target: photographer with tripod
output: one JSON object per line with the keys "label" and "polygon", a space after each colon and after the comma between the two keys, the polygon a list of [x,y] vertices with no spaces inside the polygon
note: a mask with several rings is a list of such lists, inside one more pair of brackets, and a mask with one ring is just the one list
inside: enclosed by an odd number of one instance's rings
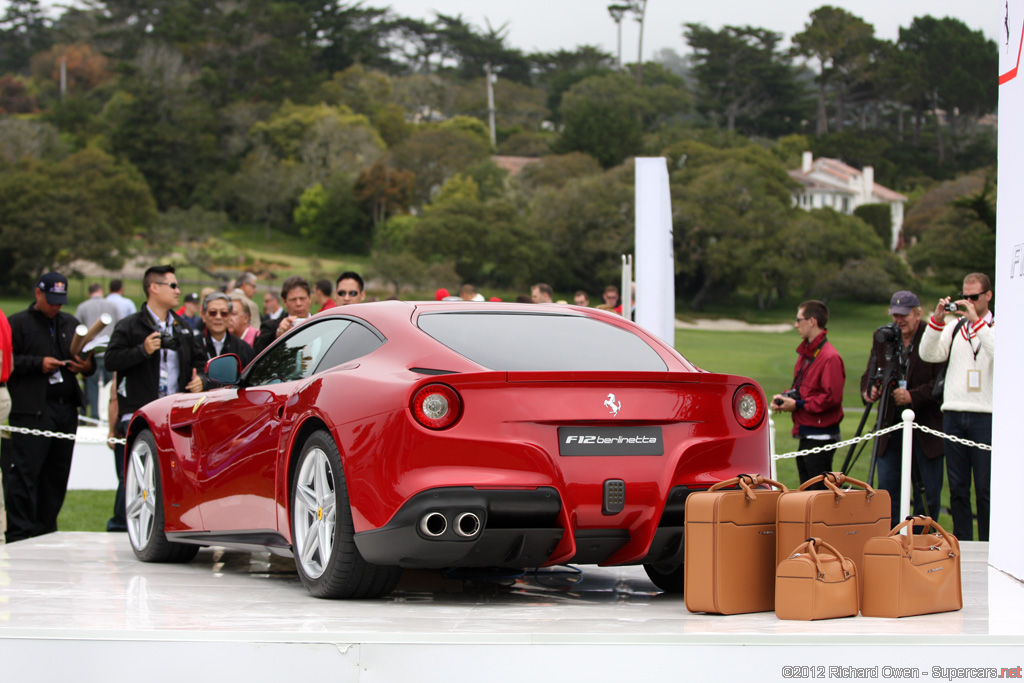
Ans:
{"label": "photographer with tripod", "polygon": [[[935,383],[945,364],[927,362],[921,359],[919,349],[925,326],[921,325],[921,307],[918,297],[910,291],[899,291],[892,296],[889,311],[893,321],[876,329],[867,368],[861,379],[861,395],[867,407],[861,425],[862,429],[873,403],[879,408],[874,432],[901,421],[902,411],[908,408],[914,410],[916,423],[938,430],[943,426],[940,404],[933,396]],[[943,444],[940,438],[915,430],[913,436],[912,490],[914,503],[914,514],[926,514],[938,518],[943,480]],[[902,437],[892,432],[875,438],[868,481],[877,467],[878,487],[889,492],[892,503],[891,518],[894,526],[900,522],[902,455]]]}

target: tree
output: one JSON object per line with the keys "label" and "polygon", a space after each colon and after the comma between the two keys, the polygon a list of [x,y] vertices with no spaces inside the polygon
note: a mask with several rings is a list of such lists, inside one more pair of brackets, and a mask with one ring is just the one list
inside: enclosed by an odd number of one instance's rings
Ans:
{"label": "tree", "polygon": [[370,217],[372,225],[376,227],[390,217],[407,211],[411,204],[415,187],[415,177],[411,172],[392,168],[383,160],[379,159],[361,171],[354,185],[355,198]]}
{"label": "tree", "polygon": [[97,150],[85,149],[57,162],[39,161],[26,158],[14,165],[0,168],[0,240],[5,246],[0,252],[0,289],[25,292],[26,284],[46,270],[65,267],[77,260],[93,261],[109,268],[120,268],[131,237],[152,223],[156,215],[155,205],[143,178],[132,166]]}
{"label": "tree", "polygon": [[300,233],[316,245],[345,253],[368,254],[371,244],[370,224],[355,199],[351,177],[340,174],[332,177],[327,184],[317,183],[303,192],[294,211],[293,220]]}
{"label": "tree", "polygon": [[109,81],[112,77],[108,59],[94,50],[92,46],[86,44],[72,45],[59,44],[44,52],[38,53],[31,59],[32,71],[37,81],[49,81],[55,85],[60,82],[60,64],[64,64],[68,95],[75,95],[87,92]]}
{"label": "tree", "polygon": [[639,89],[627,74],[618,73],[587,78],[573,86],[564,96],[561,108],[561,116],[564,125],[560,137],[555,145],[556,152],[565,153],[576,151],[587,153],[598,160],[606,168],[619,164],[625,159],[638,153],[642,143],[642,128],[639,112],[645,107]]}
{"label": "tree", "polygon": [[812,12],[810,22],[805,25],[805,29],[791,38],[795,52],[803,56],[816,58],[819,63],[816,135],[822,135],[828,132],[828,120],[826,104],[828,86],[836,87],[840,105],[837,114],[837,126],[843,127],[843,110],[842,103],[845,88],[849,86],[842,77],[863,66],[863,57],[874,45],[874,26],[840,8],[825,5]]}
{"label": "tree", "polygon": [[63,158],[67,151],[56,128],[50,124],[38,121],[13,118],[0,118],[0,159],[9,164],[27,157],[35,159],[56,159]]}
{"label": "tree", "polygon": [[729,130],[736,130],[738,120],[743,131],[751,132],[764,131],[759,119],[774,110],[776,117],[793,117],[798,110],[796,106],[802,98],[802,90],[795,78],[795,72],[788,60],[777,48],[781,35],[761,28],[727,26],[716,32],[698,23],[687,23],[685,32],[686,40],[693,50],[692,73],[699,83],[697,109]]}
{"label": "tree", "polygon": [[49,48],[53,40],[51,23],[47,18],[39,0],[9,0],[6,4],[6,10],[0,20],[0,73],[14,73],[25,75],[30,74],[30,60],[33,55]]}
{"label": "tree", "polygon": [[418,130],[390,151],[395,168],[412,172],[417,180],[413,204],[422,205],[452,176],[474,162],[488,158],[489,144],[476,135],[461,130],[426,127]]}
{"label": "tree", "polygon": [[926,16],[915,18],[910,27],[900,29],[899,47],[905,52],[914,55],[914,62],[924,76],[918,83],[919,90],[915,93],[919,110],[926,104],[936,110],[936,140],[939,166],[944,165],[946,158],[943,135],[937,110],[941,108],[950,119],[950,127],[956,141],[963,116],[977,116],[994,110],[997,98],[997,82],[992,76],[998,69],[998,51],[993,41],[987,39],[981,31],[972,31],[960,21],[949,17],[941,19]]}

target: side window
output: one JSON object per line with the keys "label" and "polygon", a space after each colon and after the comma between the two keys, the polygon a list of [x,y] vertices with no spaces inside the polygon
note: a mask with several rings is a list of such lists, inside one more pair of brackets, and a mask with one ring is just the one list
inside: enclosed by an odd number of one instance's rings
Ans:
{"label": "side window", "polygon": [[323,322],[309,323],[302,326],[292,335],[282,342],[274,344],[263,357],[254,363],[247,377],[247,385],[258,386],[298,380],[311,376],[328,351],[339,337],[352,322],[345,320],[328,320]]}
{"label": "side window", "polygon": [[384,343],[375,333],[358,323],[353,323],[342,333],[324,356],[316,371],[319,372],[351,361],[366,355],[377,349]]}

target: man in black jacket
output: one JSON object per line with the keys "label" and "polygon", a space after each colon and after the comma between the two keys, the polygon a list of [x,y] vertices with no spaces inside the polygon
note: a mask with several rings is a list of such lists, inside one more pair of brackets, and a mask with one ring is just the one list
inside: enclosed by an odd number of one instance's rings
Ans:
{"label": "man in black jacket", "polygon": [[[251,346],[228,331],[228,319],[231,314],[232,301],[226,294],[215,292],[206,296],[202,303],[201,315],[205,328],[203,333],[193,337],[194,343],[193,353],[204,368],[207,361],[220,355],[233,354],[238,355],[243,369],[256,356]],[[209,380],[204,372],[200,372],[204,387],[209,389]]]}
{"label": "man in black jacket", "polygon": [[[144,273],[143,288],[148,300],[139,311],[120,320],[112,333],[105,357],[106,370],[116,373],[117,414],[109,416],[116,436],[123,437],[134,412],[152,401],[167,395],[185,391],[196,392],[203,391],[202,381],[198,374],[204,364],[194,354],[191,328],[175,314],[180,296],[174,266],[152,266]],[[124,457],[123,446],[114,449],[118,487],[115,502],[114,517],[108,525],[108,531],[120,531],[123,512],[120,508],[124,503]]]}
{"label": "man in black jacket", "polygon": [[[14,365],[8,383],[12,404],[10,426],[71,434],[77,433],[78,409],[84,405],[83,395],[75,374],[91,375],[95,370],[91,355],[84,360],[69,353],[78,322],[74,317],[60,310],[67,301],[67,279],[59,273],[49,272],[40,279],[35,292],[36,301],[27,310],[9,317]],[[12,542],[56,531],[58,514],[65,498],[74,445],[73,439],[14,433],[0,455],[3,471],[8,524],[6,540]]]}
{"label": "man in black jacket", "polygon": [[107,349],[105,360],[107,370],[118,373],[119,418],[123,423],[137,410],[155,399],[171,394],[186,391],[198,392],[202,390],[202,383],[197,373],[203,366],[194,358],[191,328],[173,311],[177,308],[180,294],[173,266],[152,266],[144,273],[143,286],[148,299],[140,311],[121,320],[116,326]]}

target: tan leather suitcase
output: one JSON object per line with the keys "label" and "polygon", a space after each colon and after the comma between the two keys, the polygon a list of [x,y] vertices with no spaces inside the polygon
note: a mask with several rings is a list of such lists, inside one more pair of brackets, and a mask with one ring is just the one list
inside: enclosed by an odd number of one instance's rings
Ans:
{"label": "tan leather suitcase", "polygon": [[[958,540],[930,518],[921,516],[911,518],[897,526],[887,536],[870,539],[864,548],[863,599],[862,612],[864,616],[892,618],[961,610],[963,605],[961,580],[960,551]],[[911,534],[914,526],[932,527],[937,533]],[[909,535],[900,534],[905,527]]]}
{"label": "tan leather suitcase", "polygon": [[[882,490],[876,491],[865,483],[848,477],[841,472],[829,472],[804,482],[798,490],[779,494],[777,520],[777,563],[788,557],[809,538],[816,537],[832,545],[845,557],[853,560],[859,576],[863,577],[863,548],[870,538],[888,535],[890,528],[891,506],[889,492]],[[827,486],[826,490],[806,491],[809,486],[821,481]],[[861,489],[840,488],[845,484],[856,486]]]}
{"label": "tan leather suitcase", "polygon": [[[759,475],[741,475],[713,486],[706,492],[691,493],[685,500],[684,598],[688,611],[730,614],[769,611],[774,609],[775,555],[775,518],[778,496],[787,489],[784,485]],[[739,484],[740,490],[718,490]],[[767,484],[780,490],[755,488]]]}
{"label": "tan leather suitcase", "polygon": [[859,610],[858,584],[855,565],[851,560],[842,556],[835,548],[819,539],[811,538],[796,548],[794,553],[780,562],[776,571],[775,610],[777,618],[787,620],[814,620],[856,616]]}

